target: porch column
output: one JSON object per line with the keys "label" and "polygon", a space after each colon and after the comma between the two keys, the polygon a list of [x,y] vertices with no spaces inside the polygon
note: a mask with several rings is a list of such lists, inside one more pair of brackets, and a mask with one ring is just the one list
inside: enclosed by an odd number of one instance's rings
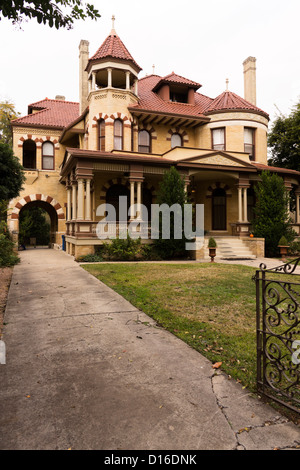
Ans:
{"label": "porch column", "polygon": [[86,179],[86,196],[85,203],[86,201],[85,210],[85,220],[91,221],[91,184],[90,179]]}
{"label": "porch column", "polygon": [[243,222],[248,223],[248,216],[247,209],[248,211],[247,202],[247,188],[243,188],[243,195],[244,211],[244,218]]}
{"label": "porch column", "polygon": [[238,208],[239,216],[238,221],[241,222],[243,221],[242,212],[242,188],[240,187],[238,187]]}
{"label": "porch column", "polygon": [[130,220],[133,220],[134,216],[134,211],[135,193],[135,183],[136,182],[132,181],[130,183]]}
{"label": "porch column", "polygon": [[138,181],[137,184],[137,218],[140,219],[141,219],[141,202],[142,204],[141,197],[141,185],[142,185],[141,181]]}
{"label": "porch column", "polygon": [[76,220],[77,216],[77,183],[78,182],[74,181],[72,183],[72,219],[73,221]]}
{"label": "porch column", "polygon": [[77,220],[83,220],[84,218],[84,180],[80,178],[79,180],[78,178],[78,207]]}
{"label": "porch column", "polygon": [[67,221],[71,221],[71,217],[72,201],[72,188],[71,186],[67,186]]}

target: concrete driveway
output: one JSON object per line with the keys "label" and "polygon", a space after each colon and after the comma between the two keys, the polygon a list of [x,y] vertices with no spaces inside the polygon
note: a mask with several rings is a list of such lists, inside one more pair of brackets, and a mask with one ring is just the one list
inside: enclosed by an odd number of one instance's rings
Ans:
{"label": "concrete driveway", "polygon": [[259,400],[253,398],[236,383],[212,368],[212,364],[173,335],[156,326],[155,322],[85,271],[62,251],[36,249],[21,252],[21,263],[14,268],[5,317],[4,340],[6,347],[6,365],[0,365],[1,398],[0,403],[0,449],[68,450],[210,450],[296,448],[300,445],[300,433],[298,428]]}

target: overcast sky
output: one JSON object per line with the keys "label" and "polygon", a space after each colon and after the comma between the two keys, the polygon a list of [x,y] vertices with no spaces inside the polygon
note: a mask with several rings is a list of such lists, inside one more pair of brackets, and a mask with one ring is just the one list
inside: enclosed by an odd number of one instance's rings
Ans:
{"label": "overcast sky", "polygon": [[112,0],[108,1],[90,0],[101,13],[101,18],[97,21],[76,22],[73,30],[58,30],[37,24],[35,20],[24,23],[21,31],[6,20],[0,20],[1,43],[0,54],[0,100],[11,100],[22,115],[27,114],[27,104],[46,98],[53,98],[57,95],[64,95],[68,101],[78,101],[78,46],[81,38],[90,42],[90,56],[94,54],[111,31],[111,15],[116,16],[115,27],[118,34],[136,61],[143,69],[139,77],[151,74],[154,63],[156,74],[163,76],[173,72],[202,84],[201,93],[214,98],[225,90],[226,77],[229,81],[229,89],[244,97],[243,62],[249,55],[257,58],[257,106],[268,112],[272,121],[279,113],[288,114],[300,98],[300,37],[299,30],[300,0],[254,0],[250,2],[245,0],[154,0],[147,2],[140,0]]}

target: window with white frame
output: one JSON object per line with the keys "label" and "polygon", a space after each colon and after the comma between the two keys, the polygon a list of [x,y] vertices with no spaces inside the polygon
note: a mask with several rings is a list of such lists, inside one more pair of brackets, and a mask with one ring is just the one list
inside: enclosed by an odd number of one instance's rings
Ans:
{"label": "window with white frame", "polygon": [[255,160],[255,129],[253,128],[249,128],[245,127],[244,130],[244,152],[248,153],[249,155],[250,160]]}
{"label": "window with white frame", "polygon": [[54,168],[54,146],[52,142],[48,141],[47,141],[43,143],[42,150],[42,169],[49,170],[53,170]]}
{"label": "window with white frame", "polygon": [[212,149],[224,151],[225,149],[225,127],[221,128],[212,129]]}

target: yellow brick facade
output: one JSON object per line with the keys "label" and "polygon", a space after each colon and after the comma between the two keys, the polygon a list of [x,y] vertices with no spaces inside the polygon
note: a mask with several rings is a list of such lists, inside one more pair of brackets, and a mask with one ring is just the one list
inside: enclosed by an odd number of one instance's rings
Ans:
{"label": "yellow brick facade", "polygon": [[[26,170],[26,183],[18,198],[9,202],[9,226],[17,240],[19,216],[23,208],[38,205],[47,210],[56,228],[50,240],[53,244],[61,247],[65,238],[67,253],[77,257],[94,252],[94,248],[103,242],[96,236],[96,225],[103,217],[97,216],[97,208],[106,201],[111,188],[122,188],[130,194],[130,202],[143,203],[145,198],[154,204],[163,174],[172,165],[176,166],[184,179],[189,196],[194,204],[204,204],[204,227],[206,235],[231,235],[248,236],[250,227],[248,216],[251,210],[251,189],[259,177],[255,163],[267,165],[267,145],[268,115],[249,103],[242,109],[214,109],[215,101],[206,99],[207,104],[200,113],[196,106],[198,85],[182,77],[172,75],[171,79],[154,76],[137,83],[139,68],[132,58],[106,58],[98,51],[93,60],[89,60],[87,41],[82,41],[80,47],[80,101],[77,115],[61,128],[49,127],[43,124],[22,126],[22,118],[13,124],[13,146],[15,154],[23,164],[23,142],[30,140],[36,142],[36,167]],[[45,170],[42,166],[42,143],[51,141],[55,150],[55,166],[53,170]],[[245,128],[254,129],[255,160],[251,161],[245,147]],[[224,127],[225,142],[223,150],[213,148],[212,131]],[[139,132],[147,130],[150,137],[150,152],[139,152]],[[114,126],[117,119],[122,123],[122,150],[115,150]],[[187,102],[180,107],[171,93],[178,93],[178,88],[188,90]],[[104,120],[105,150],[99,150],[99,120]],[[28,121],[38,118],[40,106],[47,109],[47,102],[32,108]],[[159,99],[160,109],[147,109],[149,96],[153,96],[153,102]],[[172,148],[172,137],[175,133],[181,137],[181,146]],[[252,251],[262,255],[261,242],[252,242]],[[49,103],[54,108],[64,109],[63,99]],[[156,84],[143,96],[145,84],[152,81]],[[296,179],[291,179],[290,184],[299,184]],[[249,92],[254,96],[252,83]],[[250,75],[253,82],[253,68]]]}

